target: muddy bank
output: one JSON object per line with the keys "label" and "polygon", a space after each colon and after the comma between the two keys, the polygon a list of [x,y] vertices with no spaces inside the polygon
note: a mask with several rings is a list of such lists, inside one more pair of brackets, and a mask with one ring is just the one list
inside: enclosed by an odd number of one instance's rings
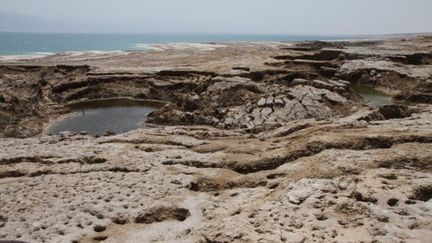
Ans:
{"label": "muddy bank", "polygon": [[[0,239],[34,242],[267,242],[427,242],[432,236],[432,122],[432,108],[430,101],[432,68],[430,58],[432,37],[367,42],[243,43],[218,44],[211,48],[192,47],[186,50],[164,46],[158,51],[68,57],[60,55],[0,65],[0,231]],[[65,133],[47,136],[44,128],[54,120],[71,112],[67,104],[84,100],[114,98],[118,97],[158,100],[166,104],[148,115],[147,122],[152,126],[122,134],[96,138],[83,134]],[[366,85],[390,96],[388,104],[371,108],[354,89],[353,85]]]}

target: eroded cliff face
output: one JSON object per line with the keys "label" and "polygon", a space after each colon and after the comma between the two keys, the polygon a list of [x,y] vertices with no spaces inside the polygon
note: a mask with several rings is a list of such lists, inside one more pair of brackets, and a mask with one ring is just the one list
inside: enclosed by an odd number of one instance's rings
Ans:
{"label": "eroded cliff face", "polygon": [[[260,44],[234,43],[181,50],[167,46],[162,51],[73,56],[58,55],[40,59],[0,65],[0,126],[2,130],[0,144],[0,239],[40,242],[144,242],[155,241],[190,242],[386,242],[402,241],[425,242],[432,238],[432,152],[431,59],[432,37],[420,37],[411,39],[368,42],[350,42],[264,43]],[[43,128],[69,110],[64,105],[75,100],[127,97],[164,101],[166,105],[152,113],[146,121],[153,126],[124,134],[97,138],[73,134],[47,135]],[[368,108],[350,86],[354,83],[366,83],[392,95],[396,104],[375,109]]]}

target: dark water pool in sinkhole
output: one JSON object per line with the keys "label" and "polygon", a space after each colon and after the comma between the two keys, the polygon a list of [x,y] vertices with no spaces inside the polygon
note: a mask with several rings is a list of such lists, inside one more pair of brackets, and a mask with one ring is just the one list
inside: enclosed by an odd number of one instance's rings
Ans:
{"label": "dark water pool in sinkhole", "polygon": [[378,107],[384,105],[389,105],[393,104],[392,97],[392,96],[386,94],[380,91],[376,90],[374,86],[370,85],[360,84],[356,84],[351,87],[366,101],[366,102],[369,106],[374,107]]}
{"label": "dark water pool in sinkhole", "polygon": [[84,131],[93,136],[102,135],[108,131],[111,131],[117,134],[124,133],[144,126],[144,122],[147,115],[162,105],[161,103],[148,101],[118,98],[120,99],[95,100],[76,103],[67,106],[74,112],[71,116],[56,122],[49,127],[47,133],[55,134],[66,131],[78,133]]}

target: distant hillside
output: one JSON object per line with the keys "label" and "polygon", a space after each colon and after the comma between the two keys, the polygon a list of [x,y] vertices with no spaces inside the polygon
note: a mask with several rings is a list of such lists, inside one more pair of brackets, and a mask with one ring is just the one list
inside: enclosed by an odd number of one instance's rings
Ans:
{"label": "distant hillside", "polygon": [[55,20],[51,20],[32,16],[23,15],[8,13],[0,12],[0,31],[9,32],[91,32],[97,30],[87,26]]}

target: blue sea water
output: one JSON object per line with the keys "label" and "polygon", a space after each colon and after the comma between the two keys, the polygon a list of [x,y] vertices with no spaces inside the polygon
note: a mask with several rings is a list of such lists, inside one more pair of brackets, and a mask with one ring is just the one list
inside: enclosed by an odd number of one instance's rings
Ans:
{"label": "blue sea water", "polygon": [[185,43],[210,42],[249,41],[292,41],[315,40],[335,40],[348,39],[367,38],[365,37],[341,36],[324,36],[290,35],[262,35],[210,34],[75,34],[47,33],[22,33],[0,32],[0,55],[26,55],[38,53],[57,53],[79,51],[117,51],[140,50],[145,50],[145,44]]}

